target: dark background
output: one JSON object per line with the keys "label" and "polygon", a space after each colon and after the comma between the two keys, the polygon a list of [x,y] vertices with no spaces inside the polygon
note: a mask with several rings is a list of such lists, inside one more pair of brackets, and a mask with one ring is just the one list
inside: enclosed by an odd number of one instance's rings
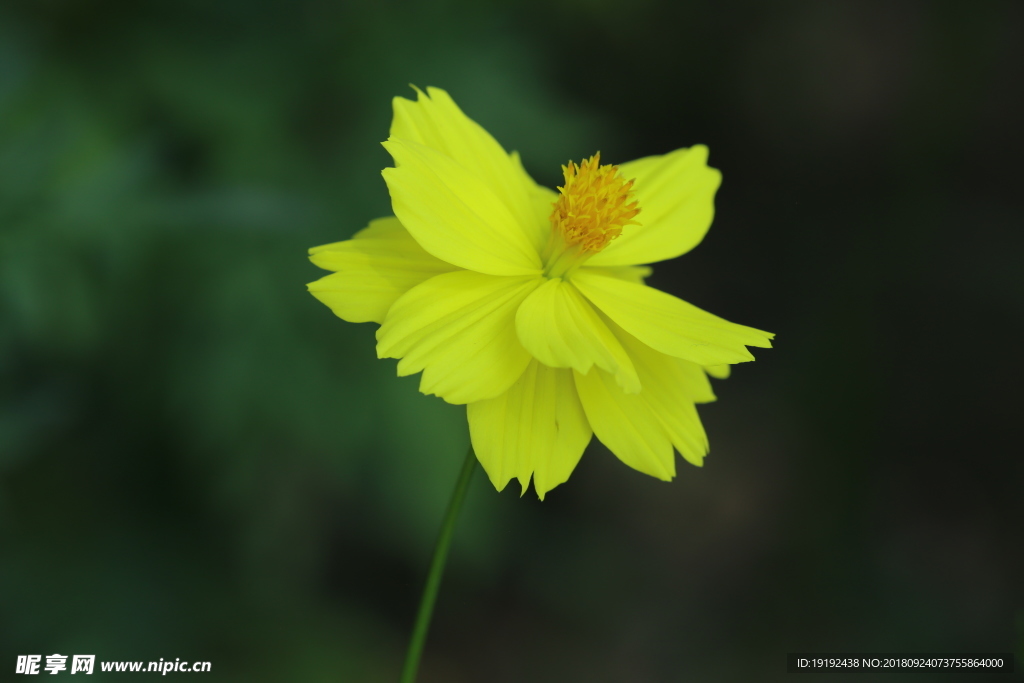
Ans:
{"label": "dark background", "polygon": [[[1019,652],[1024,638],[1021,423],[1024,223],[1024,4],[1017,2],[672,2],[667,0],[399,3],[19,0],[0,11],[0,670],[12,673],[17,654],[96,654],[99,660],[207,659],[211,681],[396,681],[433,539],[468,440],[463,409],[417,394],[417,378],[395,379],[395,361],[376,361],[372,325],[344,324],[304,291],[322,273],[305,260],[307,247],[345,238],[390,209],[382,178],[391,96],[413,96],[408,83],[443,87],[547,186],[559,181],[559,164],[597,152],[613,163],[704,142],[724,176],[715,223],[701,247],[656,269],[650,283],[734,321],[777,332],[776,346],[716,385],[720,402],[701,408],[713,448],[703,470],[684,465],[671,485],[631,471],[594,442],[570,480],[542,503],[511,486],[499,495],[479,474],[460,525],[422,669],[422,682],[783,681],[787,651]],[[972,680],[967,674],[804,676],[800,680]]]}

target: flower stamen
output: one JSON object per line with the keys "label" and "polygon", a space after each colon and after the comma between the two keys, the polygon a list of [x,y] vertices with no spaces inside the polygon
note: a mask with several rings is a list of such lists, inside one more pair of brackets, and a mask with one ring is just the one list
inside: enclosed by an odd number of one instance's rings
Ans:
{"label": "flower stamen", "polygon": [[554,203],[550,218],[552,233],[546,256],[548,278],[567,275],[586,259],[605,248],[609,242],[618,237],[625,225],[640,225],[634,218],[641,212],[633,193],[634,180],[624,180],[617,165],[600,165],[600,152],[577,164],[571,161],[563,168],[564,185],[559,187],[559,197]]}
{"label": "flower stamen", "polygon": [[633,219],[640,211],[632,189],[634,181],[622,178],[616,165],[600,165],[600,152],[576,165],[573,161],[562,167],[565,184],[559,187],[560,195],[554,205],[550,220],[554,231],[561,234],[567,245],[579,245],[581,251],[593,253],[600,251],[612,240],[620,235],[624,226],[639,223]]}

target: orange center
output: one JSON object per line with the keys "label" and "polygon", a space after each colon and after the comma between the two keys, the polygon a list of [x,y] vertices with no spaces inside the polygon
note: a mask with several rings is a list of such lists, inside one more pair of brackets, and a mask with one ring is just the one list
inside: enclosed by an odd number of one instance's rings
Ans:
{"label": "orange center", "polygon": [[577,246],[579,251],[588,256],[600,251],[612,240],[620,235],[625,225],[638,225],[637,221],[632,220],[640,211],[632,189],[634,180],[623,180],[616,165],[600,165],[600,151],[577,165],[570,161],[567,166],[562,166],[565,184],[557,189],[561,192],[550,216],[554,238],[561,234],[566,246]]}

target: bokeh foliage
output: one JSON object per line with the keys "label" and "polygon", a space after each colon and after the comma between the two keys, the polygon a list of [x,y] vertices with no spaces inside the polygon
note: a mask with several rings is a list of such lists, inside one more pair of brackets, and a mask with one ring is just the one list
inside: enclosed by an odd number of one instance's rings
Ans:
{"label": "bokeh foliage", "polygon": [[19,0],[0,10],[0,667],[24,653],[94,653],[105,660],[175,658],[213,661],[212,680],[393,680],[397,673],[429,548],[468,439],[463,409],[417,394],[415,378],[395,379],[393,361],[376,361],[371,325],[344,325],[303,290],[319,273],[303,258],[307,246],[343,239],[390,209],[381,170],[392,96],[410,94],[407,83],[443,86],[547,185],[558,181],[558,165],[595,152],[623,160],[704,141],[726,178],[707,243],[679,262],[656,266],[655,284],[727,317],[779,333],[778,346],[718,385],[722,402],[702,409],[714,449],[702,471],[680,464],[680,478],[669,486],[633,473],[595,445],[571,480],[544,503],[477,481],[463,520],[424,666],[423,681],[557,681],[782,680],[785,652],[798,650],[955,651],[1011,650],[1022,605],[1020,411],[1022,311],[1020,178],[1024,17],[1018,4],[633,2],[381,3]]}

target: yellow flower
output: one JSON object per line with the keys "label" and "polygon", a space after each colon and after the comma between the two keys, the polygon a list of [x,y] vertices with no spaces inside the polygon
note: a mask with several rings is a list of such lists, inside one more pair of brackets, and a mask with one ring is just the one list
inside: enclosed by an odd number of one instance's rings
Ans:
{"label": "yellow flower", "polygon": [[694,404],[715,400],[707,375],[727,377],[730,364],[754,360],[745,346],[770,347],[771,334],[722,319],[643,283],[652,263],[680,256],[696,246],[710,227],[721,173],[707,166],[707,147],[698,146],[616,165],[601,165],[599,156],[563,168],[565,183],[557,192],[537,185],[526,173],[516,152],[508,154],[486,130],[467,117],[444,90],[430,88],[415,101],[395,97],[391,134],[384,144],[396,166],[383,170],[395,216],[377,219],[349,240],[310,249],[312,263],[334,272],[309,285],[309,291],[345,321],[379,323],[376,348],[379,358],[397,358],[399,376],[422,372],[420,390],[455,404],[466,404],[471,438],[477,456],[498,491],[516,477],[525,491],[531,478],[540,497],[570,477],[593,433],[626,465],[666,481],[675,475],[674,449],[695,466],[701,464],[709,445]]}

